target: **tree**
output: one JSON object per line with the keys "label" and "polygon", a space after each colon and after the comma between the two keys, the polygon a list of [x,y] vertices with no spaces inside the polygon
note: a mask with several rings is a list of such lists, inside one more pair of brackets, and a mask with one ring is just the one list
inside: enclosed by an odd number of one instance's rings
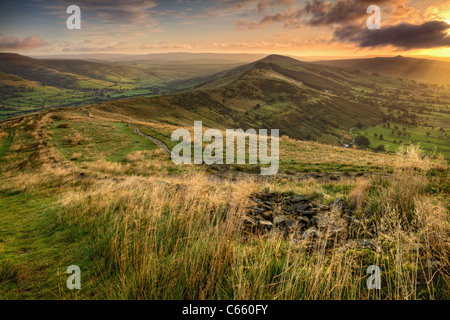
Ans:
{"label": "tree", "polygon": [[355,139],[356,146],[357,145],[361,147],[366,147],[366,148],[370,146],[370,142],[368,138],[365,136],[357,136]]}
{"label": "tree", "polygon": [[381,152],[385,152],[386,150],[384,145],[379,145],[376,149],[376,151]]}

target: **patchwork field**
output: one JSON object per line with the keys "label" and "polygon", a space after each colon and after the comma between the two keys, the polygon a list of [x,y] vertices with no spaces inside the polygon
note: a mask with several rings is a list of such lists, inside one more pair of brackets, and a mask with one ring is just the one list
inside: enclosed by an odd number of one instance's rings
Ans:
{"label": "patchwork field", "polygon": [[[420,146],[428,154],[432,154],[437,155],[442,154],[445,158],[450,159],[450,142],[447,136],[442,134],[445,132],[450,131],[450,126],[442,127],[444,131],[440,130],[436,127],[412,126],[405,126],[401,124],[390,123],[391,129],[385,125],[380,125],[361,130],[355,130],[356,134],[367,136],[371,144],[371,146],[376,147],[380,145],[384,145],[385,149],[390,152],[396,152],[404,144],[408,144],[412,141],[412,144]],[[383,135],[383,140],[380,139],[380,135]],[[447,117],[443,113],[442,117]],[[450,124],[450,116],[448,120]],[[395,125],[398,129],[394,129]]]}

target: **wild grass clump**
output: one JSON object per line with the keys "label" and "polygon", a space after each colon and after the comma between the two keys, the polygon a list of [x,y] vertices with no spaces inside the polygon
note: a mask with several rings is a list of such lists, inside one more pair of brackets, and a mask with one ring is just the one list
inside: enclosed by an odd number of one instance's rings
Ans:
{"label": "wild grass clump", "polygon": [[[69,192],[62,197],[60,219],[63,225],[80,227],[86,231],[87,255],[98,263],[101,277],[105,279],[106,292],[114,292],[102,298],[145,299],[423,299],[447,298],[448,272],[448,216],[440,203],[431,204],[426,198],[416,199],[414,218],[409,228],[405,228],[395,210],[385,211],[377,223],[377,232],[370,236],[375,249],[361,248],[361,239],[356,238],[329,248],[330,234],[322,234],[312,247],[307,241],[292,242],[279,235],[243,237],[240,229],[242,213],[248,205],[248,195],[268,184],[260,185],[252,181],[210,183],[205,175],[199,174],[188,177],[159,179],[139,177],[128,177],[118,183],[107,181],[100,181],[81,192]],[[369,291],[366,286],[368,265],[378,265],[382,270],[382,290]],[[296,193],[306,190],[315,191],[320,185],[311,181],[296,189]],[[362,219],[365,229],[371,225],[370,219]]]}
{"label": "wild grass clump", "polygon": [[442,169],[443,164],[436,164],[431,162],[428,158],[421,156],[420,149],[416,146],[412,145],[405,148],[400,148],[397,156],[393,164],[393,173],[388,175],[381,174],[375,176],[370,179],[362,179],[358,181],[357,186],[349,195],[349,199],[354,207],[377,220],[384,216],[395,212],[401,222],[407,224],[411,223],[415,215],[415,204],[417,199],[426,194],[431,182],[428,176],[429,170],[444,170],[445,173],[448,169]]}
{"label": "wild grass clump", "polygon": [[[149,181],[135,177],[126,178],[121,184],[103,184],[93,192],[67,194],[62,201],[64,210],[61,216],[63,221],[68,218],[73,223],[82,224],[86,230],[90,230],[94,245],[91,249],[104,258],[104,267],[113,272],[114,286],[120,288],[120,298],[179,299],[211,299],[221,297],[223,293],[221,287],[224,283],[230,273],[233,259],[233,234],[236,230],[236,215],[243,209],[246,191],[240,188],[238,192],[231,187],[227,188],[230,192],[229,199],[217,192],[216,188],[207,183],[204,176],[197,176],[171,183],[163,181]],[[98,235],[102,235],[103,240],[99,241]],[[233,198],[232,206],[228,203]]]}
{"label": "wild grass clump", "polygon": [[[372,238],[378,242],[382,263],[385,269],[385,280],[389,288],[387,298],[417,299],[426,297],[431,299],[449,297],[449,287],[450,281],[449,274],[450,266],[448,258],[450,253],[450,218],[448,210],[448,197],[440,198],[446,193],[440,193],[439,187],[448,182],[448,169],[444,163],[432,163],[430,159],[422,156],[420,150],[413,145],[405,149],[401,149],[394,165],[394,172],[390,175],[382,175],[369,179],[360,180],[349,196],[350,201],[359,213]],[[429,174],[436,171],[440,173],[436,181],[436,174]],[[434,192],[430,193],[433,188],[438,188]]]}
{"label": "wild grass clump", "polygon": [[303,244],[294,244],[278,236],[263,238],[258,237],[245,241],[241,237],[240,225],[242,212],[248,204],[248,196],[255,191],[256,185],[251,181],[242,181],[239,185],[226,183],[219,185],[209,184],[205,175],[196,175],[182,180],[154,181],[131,176],[119,184],[102,183],[93,187],[95,191],[69,193],[60,201],[63,209],[60,216],[62,223],[81,226],[88,231],[89,253],[101,262],[102,276],[107,278],[113,292],[118,293],[107,298],[142,299],[318,299],[343,298],[354,299],[359,296],[360,278],[352,276],[354,272],[361,274],[361,258],[345,255],[343,251],[337,251],[329,257],[325,250],[324,243],[320,243],[312,250]]}
{"label": "wild grass clump", "polygon": [[64,137],[63,140],[66,143],[71,146],[74,146],[86,144],[91,142],[91,139],[80,134],[80,133],[77,132],[73,135]]}

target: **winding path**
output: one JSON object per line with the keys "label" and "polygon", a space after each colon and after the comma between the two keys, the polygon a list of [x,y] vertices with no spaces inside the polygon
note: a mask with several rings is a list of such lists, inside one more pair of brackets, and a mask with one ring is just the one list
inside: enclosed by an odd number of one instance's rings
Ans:
{"label": "winding path", "polygon": [[145,134],[140,131],[136,126],[132,125],[134,129],[134,132],[147,139],[148,139],[153,142],[162,150],[168,155],[170,156],[171,155],[171,151],[170,150],[165,143],[160,140],[153,137]]}
{"label": "winding path", "polygon": [[350,134],[351,134],[353,139],[351,144],[354,145],[355,143],[355,137],[353,133],[352,132],[353,129],[358,129],[355,127],[350,129]]}
{"label": "winding path", "polygon": [[[132,124],[128,124],[133,127],[135,133],[147,139],[148,139],[154,143],[166,154],[170,156],[171,155],[171,151],[167,146],[165,143],[160,140],[148,135],[141,132],[138,127]],[[91,111],[91,109],[88,109],[86,113],[87,118],[88,117],[92,117],[93,118]]]}

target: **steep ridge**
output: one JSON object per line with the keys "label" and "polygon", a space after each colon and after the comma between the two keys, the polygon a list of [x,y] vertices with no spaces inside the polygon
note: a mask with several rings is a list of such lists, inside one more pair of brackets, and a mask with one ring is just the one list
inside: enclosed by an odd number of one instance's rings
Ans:
{"label": "steep ridge", "polygon": [[[359,82],[355,75],[337,68],[302,62],[291,58],[277,55],[271,55],[266,58],[203,78],[196,78],[197,86],[192,90],[174,94],[137,100],[114,101],[115,112],[128,112],[137,117],[152,118],[173,123],[174,116],[180,121],[185,123],[206,118],[212,123],[219,123],[226,127],[257,128],[278,128],[282,134],[301,139],[309,139],[330,142],[337,142],[359,123],[370,126],[381,122],[383,115],[377,106],[358,102],[352,94],[354,83]],[[168,109],[172,110],[168,117]],[[363,87],[368,83],[362,83]]]}

